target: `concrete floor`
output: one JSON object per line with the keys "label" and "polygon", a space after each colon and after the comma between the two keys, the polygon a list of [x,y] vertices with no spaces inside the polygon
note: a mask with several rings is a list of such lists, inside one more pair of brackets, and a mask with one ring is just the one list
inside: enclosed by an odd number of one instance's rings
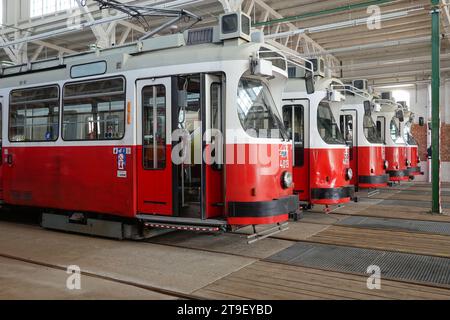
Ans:
{"label": "concrete floor", "polygon": [[[20,222],[0,219],[0,299],[170,299],[179,298],[175,293],[211,298],[287,299],[332,298],[328,291],[337,291],[336,297],[362,299],[371,298],[375,294],[364,289],[366,278],[362,276],[339,274],[339,281],[351,281],[357,290],[358,295],[345,289],[332,272],[323,271],[318,279],[314,280],[319,270],[284,266],[262,260],[293,245],[298,241],[321,242],[327,236],[342,230],[352,235],[361,234],[358,239],[349,238],[350,242],[360,243],[370,233],[378,242],[366,246],[371,247],[379,246],[385,250],[396,250],[392,243],[402,240],[406,235],[402,232],[353,229],[334,225],[337,221],[353,215],[370,215],[385,217],[395,216],[401,219],[418,219],[450,222],[449,215],[433,216],[425,214],[427,209],[387,205],[384,198],[398,197],[400,191],[394,189],[385,191],[372,200],[362,194],[361,202],[349,204],[330,214],[324,214],[321,207],[315,207],[312,212],[305,213],[302,221],[289,223],[289,230],[251,245],[247,244],[246,236],[250,231],[247,227],[236,234],[201,234],[186,232],[174,232],[140,242],[112,240],[40,229],[33,219],[24,218]],[[450,299],[450,289],[432,287],[424,285],[390,281],[388,287],[376,297],[383,299],[418,299],[423,298]],[[82,290],[68,290],[65,285],[68,275],[65,271],[68,265],[78,265],[85,274],[81,275]],[[419,234],[408,235],[421,240],[421,246],[434,248],[438,242],[447,244],[450,238]],[[281,279],[286,285],[278,287],[279,270],[289,270],[294,278]],[[255,272],[268,272],[267,279],[263,278],[247,281],[246,276]],[[255,286],[257,281],[262,288],[268,285],[265,281],[272,282],[271,287],[263,292]],[[329,238],[330,243],[337,243],[343,239]],[[388,234],[388,241],[382,241],[382,234]],[[439,253],[438,248],[427,253],[431,255]],[[320,279],[328,279],[323,281],[326,285],[322,287]]]}
{"label": "concrete floor", "polygon": [[68,290],[66,284],[68,274],[62,270],[58,270],[33,264],[0,257],[0,299],[7,300],[20,299],[33,300],[37,299],[42,300],[71,300],[82,299],[86,300],[111,299],[119,299],[124,300],[131,299],[135,300],[160,299],[174,299],[170,296],[153,292],[139,288],[84,275],[81,278],[81,290]]}

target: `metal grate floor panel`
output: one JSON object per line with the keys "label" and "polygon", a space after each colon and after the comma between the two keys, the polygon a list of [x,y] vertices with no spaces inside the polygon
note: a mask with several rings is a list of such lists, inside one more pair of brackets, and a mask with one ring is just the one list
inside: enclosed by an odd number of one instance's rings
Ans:
{"label": "metal grate floor panel", "polygon": [[372,265],[380,266],[382,278],[394,280],[410,281],[450,288],[450,259],[446,258],[419,255],[368,249],[363,249],[350,247],[298,242],[292,246],[264,260],[267,261],[305,267],[315,268],[344,273],[354,273],[368,276],[367,272],[367,268]]}
{"label": "metal grate floor panel", "polygon": [[383,218],[379,218],[356,216],[352,216],[337,222],[335,225],[348,226],[364,228],[369,228],[408,231],[420,232],[438,234],[446,235],[450,235],[450,223],[441,222],[423,221],[409,220],[399,219]]}
{"label": "metal grate floor panel", "polygon": [[[431,200],[429,201],[408,200],[385,199],[378,199],[382,201],[379,202],[380,205],[395,206],[395,205],[402,206],[412,206],[422,208],[431,208]],[[446,202],[443,202],[442,205],[443,208],[448,209],[450,208],[450,203]],[[367,202],[365,198],[360,198],[360,202]],[[374,199],[373,197],[372,200]]]}

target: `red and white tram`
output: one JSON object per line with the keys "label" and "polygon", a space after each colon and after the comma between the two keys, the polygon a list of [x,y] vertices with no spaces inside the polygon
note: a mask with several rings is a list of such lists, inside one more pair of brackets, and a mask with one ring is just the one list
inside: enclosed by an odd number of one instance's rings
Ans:
{"label": "red and white tram", "polygon": [[409,180],[409,174],[408,169],[409,163],[407,159],[406,152],[407,146],[403,138],[401,131],[401,124],[404,120],[404,114],[402,106],[390,100],[384,99],[375,99],[373,102],[380,105],[380,111],[375,113],[378,133],[380,137],[385,144],[385,150],[388,167],[386,171],[389,175],[389,180],[396,182]]}
{"label": "red and white tram", "polygon": [[293,143],[293,159],[294,191],[298,196],[300,201],[305,203],[305,208],[315,204],[324,205],[336,205],[349,202],[354,196],[354,187],[350,182],[353,176],[349,161],[349,151],[336,120],[341,104],[340,99],[344,96],[339,92],[331,88],[335,85],[343,85],[340,80],[332,78],[326,78],[323,69],[323,61],[319,59],[312,62],[315,78],[315,92],[307,87],[307,83],[304,78],[304,71],[297,68],[292,68],[290,77],[283,96],[283,118]]}
{"label": "red and white tram", "polygon": [[[2,200],[5,205],[42,208],[42,225],[51,228],[93,233],[121,238],[141,235],[145,227],[176,227],[199,230],[225,230],[238,226],[282,223],[288,219],[288,215],[298,209],[298,198],[293,195],[292,172],[292,144],[288,138],[278,111],[287,79],[287,58],[261,41],[251,41],[249,17],[234,13],[221,16],[220,27],[204,28],[145,40],[129,45],[2,69],[0,76],[0,102],[3,113],[2,185],[3,191]],[[249,161],[256,151],[269,154],[273,162]],[[339,157],[345,152],[339,149]]]}
{"label": "red and white tram", "polygon": [[407,111],[404,113],[406,120],[402,128],[403,136],[407,146],[406,153],[407,151],[407,159],[409,163],[409,167],[408,169],[410,178],[414,178],[415,176],[424,175],[419,165],[420,161],[418,148],[418,144],[416,140],[413,136],[411,130],[414,123],[415,118],[415,114],[410,111]]}
{"label": "red and white tram", "polygon": [[[385,147],[383,142],[377,132],[377,128],[372,116],[375,106],[372,101],[373,97],[370,93],[352,85],[345,85],[344,91],[347,95],[343,106],[340,111],[340,125],[343,136],[350,148],[350,166],[353,171],[353,178],[350,182],[357,188],[386,188],[390,177],[385,173],[388,166],[388,162],[385,157]],[[364,84],[366,80],[355,80],[353,84]]]}

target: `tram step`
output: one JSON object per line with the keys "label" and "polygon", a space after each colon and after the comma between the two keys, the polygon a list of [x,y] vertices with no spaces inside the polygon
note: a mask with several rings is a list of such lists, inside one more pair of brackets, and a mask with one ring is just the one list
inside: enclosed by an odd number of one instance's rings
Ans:
{"label": "tram step", "polygon": [[197,226],[206,227],[204,226],[213,227],[226,227],[228,223],[226,220],[218,219],[208,219],[190,218],[184,217],[162,216],[150,215],[140,214],[135,217],[139,219],[146,223],[162,224],[177,225],[184,225]]}
{"label": "tram step", "polygon": [[174,230],[190,231],[207,232],[217,232],[221,231],[221,227],[207,226],[197,226],[191,225],[175,224],[159,223],[155,223],[148,222],[144,223],[144,227],[151,228],[163,229]]}

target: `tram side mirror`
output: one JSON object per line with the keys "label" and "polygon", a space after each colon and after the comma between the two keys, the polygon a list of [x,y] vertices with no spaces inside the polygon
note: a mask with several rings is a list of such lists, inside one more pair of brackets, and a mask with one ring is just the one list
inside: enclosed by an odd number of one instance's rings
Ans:
{"label": "tram side mirror", "polygon": [[369,101],[364,101],[364,111],[366,115],[371,115],[372,111],[372,103]]}
{"label": "tram side mirror", "polygon": [[313,66],[312,62],[308,62],[305,62],[305,67],[310,70],[305,70],[305,81],[307,94],[311,94],[315,93],[315,86],[314,79]]}
{"label": "tram side mirror", "polygon": [[425,125],[424,118],[425,117],[419,117],[419,126],[423,127]]}

